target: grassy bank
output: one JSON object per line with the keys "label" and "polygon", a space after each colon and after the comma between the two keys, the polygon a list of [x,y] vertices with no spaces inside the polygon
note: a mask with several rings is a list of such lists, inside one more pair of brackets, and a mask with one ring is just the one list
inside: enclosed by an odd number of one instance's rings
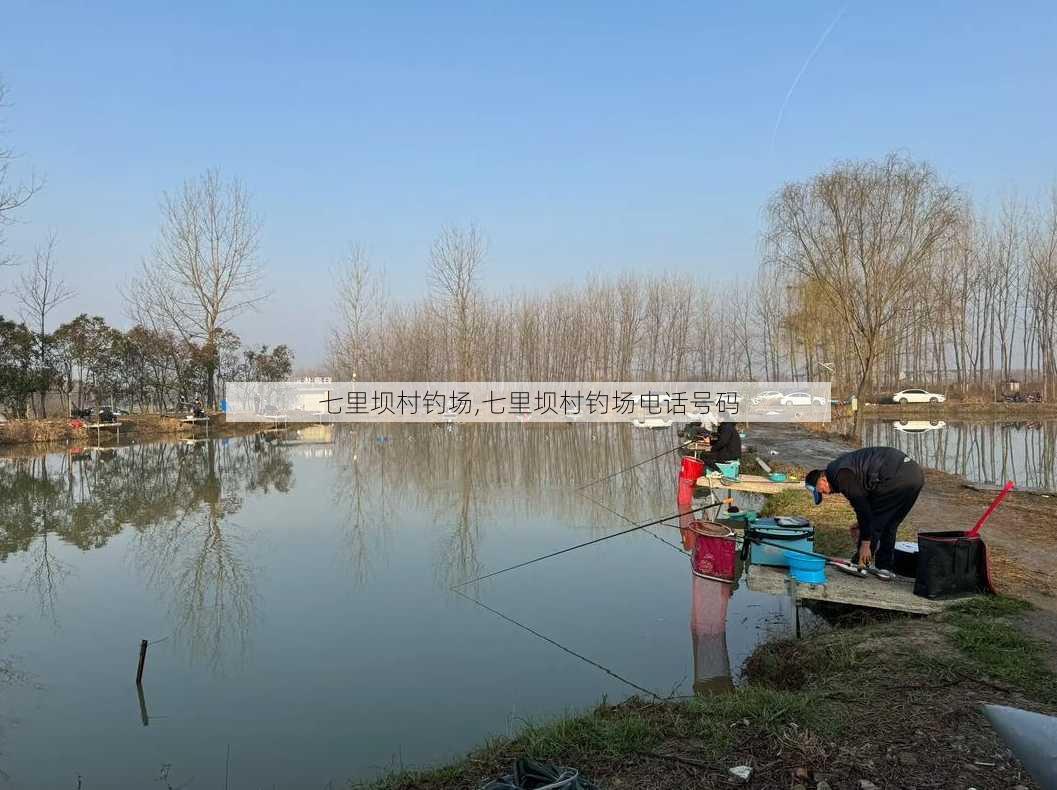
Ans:
{"label": "grassy bank", "polygon": [[747,686],[727,695],[649,703],[637,699],[544,724],[528,724],[514,737],[496,739],[463,759],[437,769],[396,774],[357,787],[373,790],[434,790],[477,787],[483,780],[507,772],[515,759],[524,755],[578,768],[601,786],[635,788],[730,787],[729,768],[745,764],[753,768],[752,787],[859,788],[863,780],[881,787],[1033,787],[978,713],[980,701],[997,702],[1053,712],[1057,679],[1046,666],[1046,646],[1026,635],[1021,622],[1028,605],[1011,599],[997,598],[970,602],[934,619],[861,619],[855,627],[836,627],[809,640],[772,642],[756,652],[746,665]]}

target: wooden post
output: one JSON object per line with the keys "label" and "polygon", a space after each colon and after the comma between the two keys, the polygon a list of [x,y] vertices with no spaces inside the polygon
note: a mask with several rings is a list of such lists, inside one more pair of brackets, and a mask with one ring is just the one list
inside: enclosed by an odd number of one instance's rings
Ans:
{"label": "wooden post", "polygon": [[145,727],[149,726],[149,719],[147,711],[142,684],[137,683],[137,691],[142,725]]}
{"label": "wooden post", "polygon": [[146,655],[148,644],[148,640],[141,640],[138,665],[136,680],[136,685],[141,685]]}

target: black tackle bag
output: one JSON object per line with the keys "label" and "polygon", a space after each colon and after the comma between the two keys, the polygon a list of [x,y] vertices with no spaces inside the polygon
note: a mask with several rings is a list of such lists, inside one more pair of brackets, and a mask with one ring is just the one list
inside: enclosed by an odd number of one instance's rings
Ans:
{"label": "black tackle bag", "polygon": [[932,599],[958,595],[994,592],[990,577],[986,544],[977,536],[971,536],[965,531],[918,533],[918,557],[914,593],[919,596]]}

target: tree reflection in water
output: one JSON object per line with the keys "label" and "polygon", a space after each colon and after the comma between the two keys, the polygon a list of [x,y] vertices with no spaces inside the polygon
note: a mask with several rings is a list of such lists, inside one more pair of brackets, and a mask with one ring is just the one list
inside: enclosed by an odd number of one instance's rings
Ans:
{"label": "tree reflection in water", "polygon": [[[100,548],[124,530],[132,531],[132,560],[165,601],[173,620],[174,641],[187,645],[193,657],[219,669],[226,656],[242,656],[248,645],[258,601],[256,572],[249,558],[255,532],[237,519],[247,496],[290,492],[295,484],[291,453],[284,434],[264,434],[234,439],[142,444],[111,449],[89,448],[33,457],[0,457],[0,562],[15,554],[28,554],[25,576],[15,583],[37,595],[42,611],[56,622],[63,579],[70,570],[55,550],[61,544],[87,551]],[[627,525],[576,491],[576,487],[675,445],[674,433],[633,431],[624,426],[573,425],[565,426],[463,425],[450,430],[440,425],[339,426],[333,433],[334,499],[340,510],[349,567],[357,584],[367,582],[379,555],[388,554],[390,534],[409,519],[428,517],[436,528],[435,577],[440,588],[460,583],[481,574],[481,543],[501,510],[505,518],[552,518],[594,537]],[[674,454],[591,487],[591,497],[639,522],[671,510]]]}
{"label": "tree reflection in water", "polygon": [[[420,517],[425,512],[442,535],[437,544],[435,575],[438,587],[447,588],[481,575],[480,546],[501,505],[503,514],[529,518],[550,517],[584,531],[589,536],[598,536],[628,525],[578,492],[576,488],[678,444],[674,432],[633,431],[624,425],[544,425],[466,424],[450,427],[442,425],[347,425],[335,433],[335,455],[340,472],[333,499],[344,515],[343,526],[356,579],[363,581],[369,577],[371,549],[385,546],[387,531],[404,517]],[[643,521],[672,510],[675,454],[590,487],[590,496],[634,521]]]}
{"label": "tree reflection in water", "polygon": [[990,420],[972,421],[953,420],[942,424],[937,420],[865,420],[861,429],[862,443],[895,446],[905,451],[926,466],[962,476],[972,481],[1001,483],[1013,479],[1022,487],[1057,490],[1057,420],[1004,422]]}
{"label": "tree reflection in water", "polygon": [[253,570],[246,560],[247,530],[230,519],[241,509],[245,492],[289,492],[293,485],[293,467],[285,448],[254,436],[239,439],[203,442],[142,444],[112,449],[80,451],[36,457],[0,459],[0,562],[13,553],[30,552],[26,575],[18,584],[37,593],[42,610],[56,621],[57,600],[67,568],[55,555],[55,540],[86,550],[104,547],[109,539],[128,527],[134,531],[134,559],[152,585],[166,596],[174,624],[176,640],[188,645],[192,655],[218,668],[227,646],[235,645],[239,654],[245,651],[255,605]]}

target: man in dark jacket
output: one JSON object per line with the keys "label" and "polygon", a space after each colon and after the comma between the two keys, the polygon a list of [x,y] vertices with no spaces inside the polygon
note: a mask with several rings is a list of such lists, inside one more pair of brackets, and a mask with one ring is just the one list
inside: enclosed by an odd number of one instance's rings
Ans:
{"label": "man in dark jacket", "polygon": [[888,447],[867,447],[839,456],[824,469],[813,470],[805,477],[805,487],[812,493],[816,505],[821,503],[823,496],[836,493],[845,496],[855,510],[858,522],[858,546],[855,558],[861,567],[869,566],[874,559],[878,569],[892,570],[897,529],[914,505],[924,483],[924,475],[919,465],[902,451]]}
{"label": "man in dark jacket", "polygon": [[710,450],[699,455],[700,459],[707,465],[716,462],[728,462],[740,459],[742,450],[741,439],[736,423],[726,421],[719,423],[711,441]]}

